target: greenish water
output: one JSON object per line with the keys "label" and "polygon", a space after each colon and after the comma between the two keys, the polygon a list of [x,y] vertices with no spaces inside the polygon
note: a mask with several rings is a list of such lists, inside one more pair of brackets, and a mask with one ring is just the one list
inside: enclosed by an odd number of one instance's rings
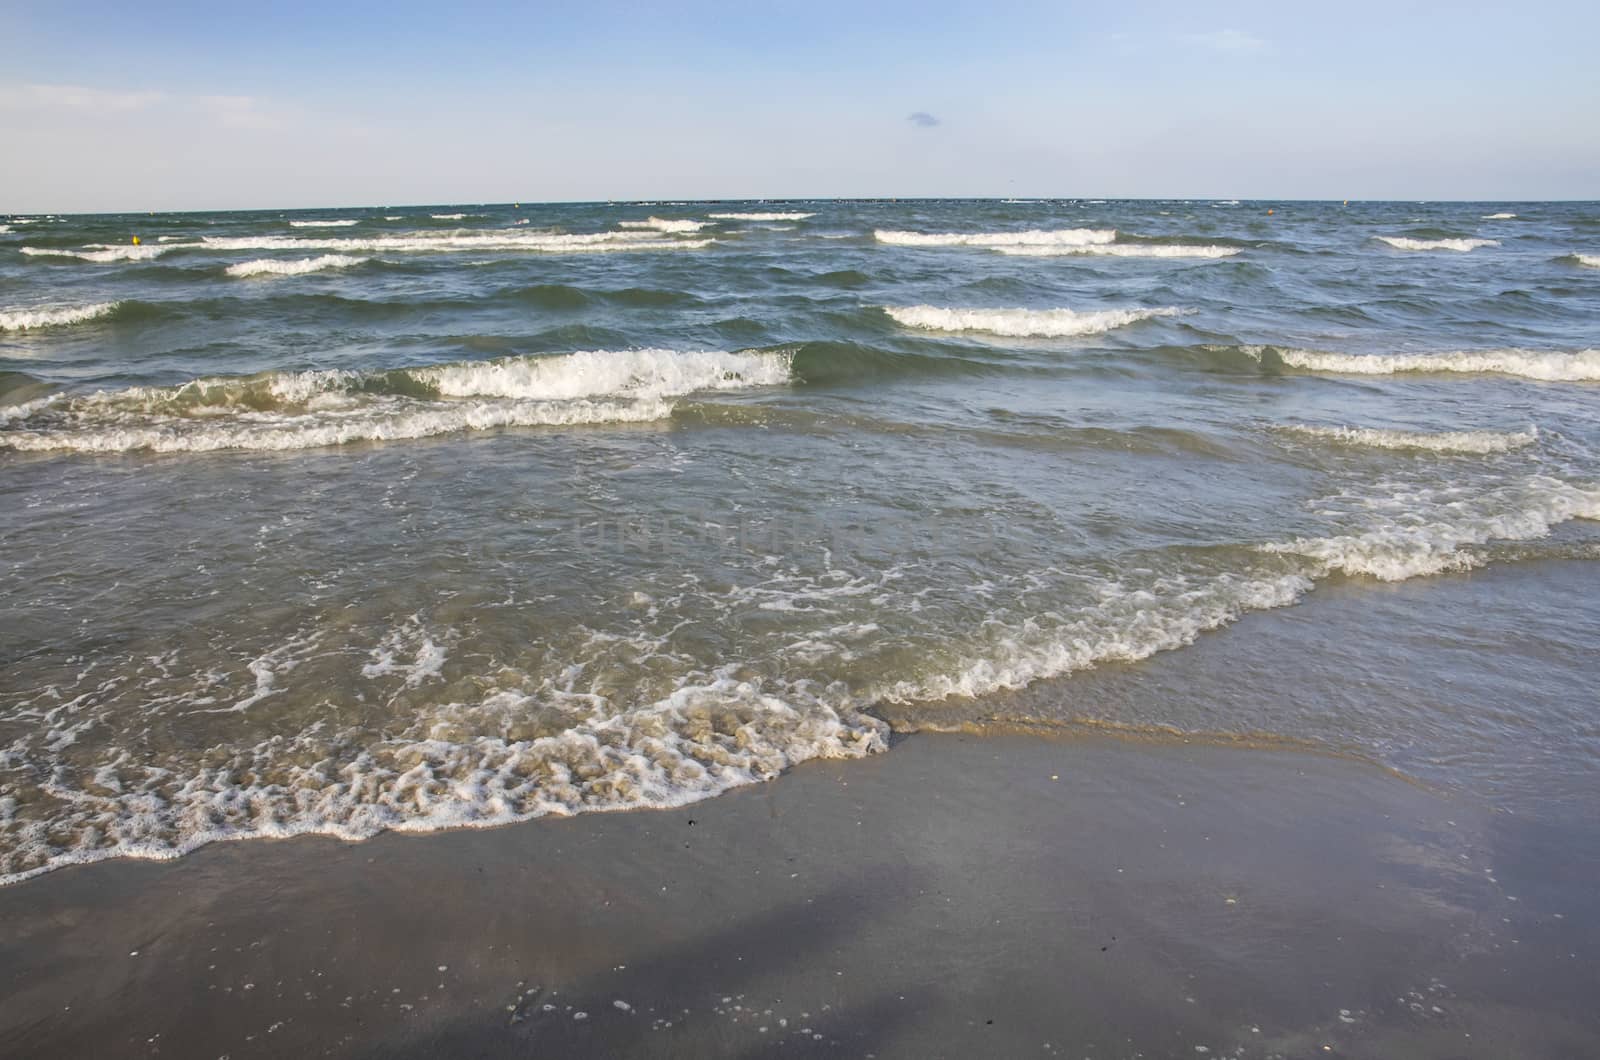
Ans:
{"label": "greenish water", "polygon": [[[402,207],[274,213],[0,219],[0,876],[112,855],[171,856],[218,837],[480,826],[543,813],[683,804],[804,761],[885,750],[892,729],[1096,723],[1156,732],[1267,736],[1348,752],[1525,808],[1591,806],[1600,776],[1600,719],[1585,689],[1597,616],[1592,592],[1509,581],[1507,614],[1416,629],[1427,614],[1384,603],[1387,583],[1599,556],[1600,204],[822,202]],[[1191,678],[1139,680],[1141,660],[1177,652],[1252,613],[1305,606],[1328,584],[1342,585],[1339,623]],[[1456,691],[1446,670],[1404,696],[1407,636],[1469,655],[1485,681]],[[1280,710],[1258,705],[1290,673]]]}

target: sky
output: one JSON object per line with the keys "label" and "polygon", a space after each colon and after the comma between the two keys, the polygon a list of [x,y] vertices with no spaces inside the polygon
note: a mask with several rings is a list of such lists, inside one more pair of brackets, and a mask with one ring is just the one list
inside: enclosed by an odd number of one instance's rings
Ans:
{"label": "sky", "polygon": [[1516,5],[1460,3],[1127,3],[746,1],[530,3],[194,3],[0,0],[0,213],[263,208],[613,199],[1016,196],[1530,200],[1600,198],[1600,4],[1535,0]]}

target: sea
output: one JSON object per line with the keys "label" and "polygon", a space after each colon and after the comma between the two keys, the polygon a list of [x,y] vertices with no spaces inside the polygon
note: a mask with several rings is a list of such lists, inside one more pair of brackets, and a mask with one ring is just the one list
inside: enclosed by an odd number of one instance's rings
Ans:
{"label": "sea", "polygon": [[0,215],[0,883],[106,857],[171,858],[218,840],[485,827],[546,815],[680,806],[780,776],[809,759],[888,755],[907,732],[1113,733],[1131,740],[1233,742],[1347,757],[1523,815],[1590,815],[1600,808],[1600,415],[1600,204],[1050,200],[522,203],[80,216]]}

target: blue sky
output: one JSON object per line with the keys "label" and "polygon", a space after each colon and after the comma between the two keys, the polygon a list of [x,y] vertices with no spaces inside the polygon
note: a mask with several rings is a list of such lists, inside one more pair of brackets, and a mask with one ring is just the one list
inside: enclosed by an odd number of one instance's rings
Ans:
{"label": "blue sky", "polygon": [[708,3],[462,4],[447,8],[408,3],[142,4],[96,2],[0,3],[0,211],[190,209],[574,199],[1014,195],[1018,196],[1481,199],[1600,198],[1600,4],[1230,3]]}

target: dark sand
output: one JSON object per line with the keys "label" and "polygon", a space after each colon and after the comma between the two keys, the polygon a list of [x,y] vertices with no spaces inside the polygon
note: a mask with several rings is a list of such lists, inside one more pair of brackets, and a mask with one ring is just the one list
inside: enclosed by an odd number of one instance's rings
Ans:
{"label": "dark sand", "polygon": [[429,836],[388,835],[360,845],[316,838],[215,845],[174,863],[110,862],[58,872],[0,891],[0,1053],[10,1056],[952,1056],[1600,1056],[1600,1019],[1593,1005],[1600,937],[1600,846],[1593,830],[1548,828],[1422,788],[1361,762],[1293,751],[1015,736],[915,736],[867,762],[807,764],[776,782],[675,811],[604,814]]}

